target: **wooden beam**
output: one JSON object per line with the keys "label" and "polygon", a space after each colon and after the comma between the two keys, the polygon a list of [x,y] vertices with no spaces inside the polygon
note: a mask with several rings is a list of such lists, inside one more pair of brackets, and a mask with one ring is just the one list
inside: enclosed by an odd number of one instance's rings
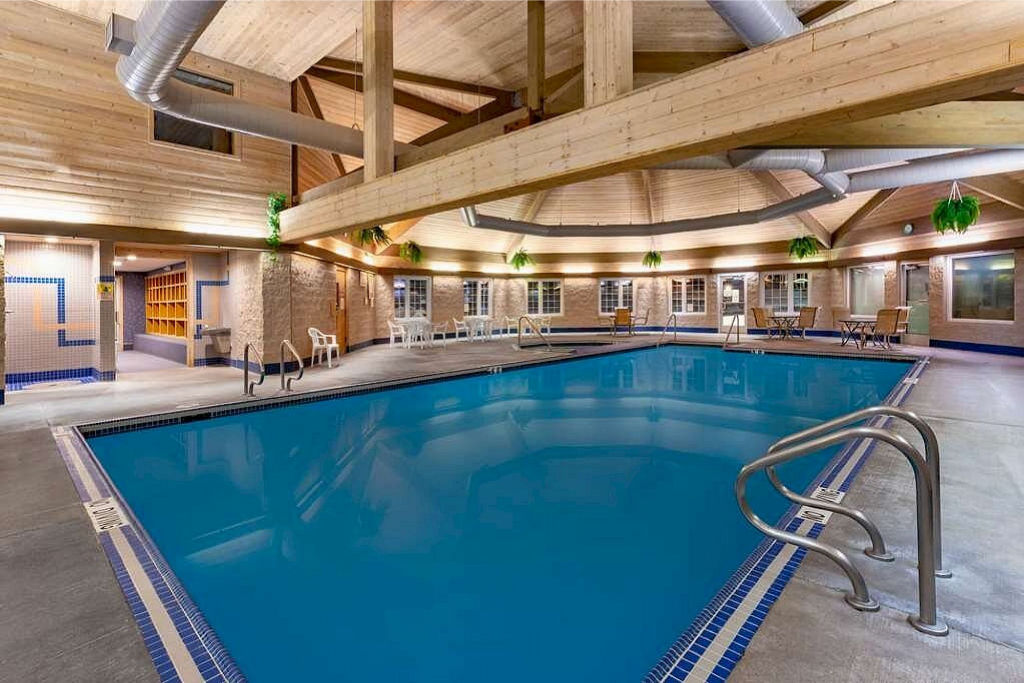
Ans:
{"label": "wooden beam", "polygon": [[[829,248],[832,243],[832,236],[829,230],[809,211],[801,211],[794,215],[803,225],[824,247]],[[784,201],[793,198],[794,194],[788,190],[772,171],[754,171],[753,176],[779,201]]]}
{"label": "wooden beam", "polygon": [[420,146],[434,142],[479,125],[491,119],[503,116],[516,108],[504,101],[495,100],[480,108],[461,115],[448,123],[413,140],[410,144]]}
{"label": "wooden beam", "polygon": [[525,242],[526,235],[519,234],[513,236],[513,238],[506,249],[504,256],[504,262],[509,263],[513,255],[521,248],[522,248]]}
{"label": "wooden beam", "polygon": [[[255,250],[268,250],[264,237],[245,237],[143,227],[132,227],[95,223],[73,223],[42,220],[7,218],[0,218],[0,233],[68,237],[97,240],[113,240],[118,243],[149,244],[184,246],[198,246]],[[281,245],[286,252],[295,249],[290,245]]]}
{"label": "wooden beam", "polygon": [[633,51],[633,73],[655,73],[678,74],[708,65],[739,53],[734,51]]}
{"label": "wooden beam", "polygon": [[[299,146],[292,144],[290,147],[290,181],[289,204],[294,204],[299,193]],[[297,79],[290,82],[290,110],[294,113],[298,113],[298,93],[299,87]]]}
{"label": "wooden beam", "polygon": [[[422,163],[415,168],[286,210],[281,217],[284,237],[292,241],[445,210],[656,165],[679,158],[784,139],[801,130],[874,117],[1007,88],[1024,80],[1024,6],[1010,3],[892,3],[623,95],[603,104],[582,109]],[[878,51],[879,40],[887,41],[884,53]]]}
{"label": "wooden beam", "polygon": [[1024,185],[1003,175],[990,175],[986,176],[968,178],[960,180],[961,184],[993,199],[1009,206],[1024,210]]}
{"label": "wooden beam", "polygon": [[395,95],[393,79],[393,14],[391,1],[383,0],[363,0],[363,57],[365,76],[363,105],[364,139],[364,182],[394,173],[394,117]]}
{"label": "wooden beam", "polygon": [[[406,233],[425,217],[421,216],[416,218],[406,219],[384,226],[393,243],[397,244]],[[377,247],[375,253],[380,254],[384,252],[389,246],[381,246]]]}
{"label": "wooden beam", "polygon": [[798,17],[803,24],[807,26],[841,9],[846,5],[850,4],[850,0],[827,0],[822,2],[801,14]]}
{"label": "wooden beam", "polygon": [[[395,89],[393,96],[395,105],[418,112],[445,122],[450,122],[462,116],[462,112],[453,109],[399,89]],[[353,91],[363,93],[365,88],[365,81],[363,76],[351,74],[348,75],[315,67],[311,67],[306,73],[307,76],[314,77]]]}
{"label": "wooden beam", "polygon": [[541,190],[534,194],[530,203],[520,219],[525,222],[533,222],[545,203],[550,190]]}
{"label": "wooden beam", "polygon": [[[307,78],[303,75],[298,78],[297,81],[307,105],[314,117],[319,119],[324,120],[324,116],[320,107],[316,96]],[[330,154],[339,176],[344,176],[347,172],[340,155],[333,152]]]}
{"label": "wooden beam", "polygon": [[899,188],[890,188],[877,191],[871,198],[848,218],[832,235],[832,242],[834,246],[840,246],[848,239],[848,235],[898,192]]}
{"label": "wooden beam", "polygon": [[632,43],[633,39],[632,2],[628,0],[583,0],[583,27],[584,49],[583,77],[584,87],[584,105],[588,107],[608,101],[632,90]]}
{"label": "wooden beam", "polygon": [[544,0],[528,0],[527,5],[527,106],[531,113],[539,113],[543,111],[545,72],[545,7]]}
{"label": "wooden beam", "polygon": [[795,134],[766,144],[767,147],[950,147],[1015,146],[1020,144],[1024,127],[1024,101],[959,101],[949,102],[854,122],[846,122],[816,127],[808,127]]}
{"label": "wooden beam", "polygon": [[[567,73],[568,77],[557,86],[546,90],[547,94],[544,103],[544,116],[552,116],[568,112],[579,108],[582,104],[583,87],[582,82],[582,67],[578,67]],[[549,84],[552,79],[548,79]]]}
{"label": "wooden beam", "polygon": [[660,222],[661,217],[656,214],[651,179],[651,171],[648,169],[643,169],[639,171],[642,188],[646,199],[648,214],[648,223]]}
{"label": "wooden beam", "polygon": [[[393,72],[395,80],[411,83],[419,84],[442,89],[475,94],[511,102],[513,93],[507,90],[490,86],[437,77],[397,69]],[[325,57],[318,61],[315,66],[327,70],[350,74],[362,74],[363,66],[361,62]]]}

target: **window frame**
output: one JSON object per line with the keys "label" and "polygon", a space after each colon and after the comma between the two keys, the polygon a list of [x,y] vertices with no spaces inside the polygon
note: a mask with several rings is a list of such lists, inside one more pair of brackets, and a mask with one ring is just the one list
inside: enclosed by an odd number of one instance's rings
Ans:
{"label": "window frame", "polygon": [[[156,110],[152,110],[148,118],[148,140],[149,144],[173,150],[212,156],[217,159],[242,161],[242,135],[235,131],[207,124],[196,124],[226,130],[231,135],[231,153],[221,152],[173,142],[156,138]],[[232,88],[232,93],[229,97],[240,97],[240,81],[217,75],[212,75],[196,69],[179,66],[177,70],[188,72],[197,76],[230,84]],[[190,85],[190,87],[202,87],[200,86]]]}
{"label": "window frame", "polygon": [[[945,259],[945,283],[944,287],[946,320],[951,323],[1012,325],[1016,322],[1016,260],[1015,249],[1008,250],[980,251],[948,255]],[[1015,295],[1013,313],[1014,317],[1009,320],[994,320],[963,318],[953,318],[953,291],[954,263],[956,259],[999,255],[1010,255],[1014,262],[1014,291]]]}
{"label": "window frame", "polygon": [[786,277],[786,285],[787,309],[783,311],[775,311],[770,308],[770,313],[782,315],[795,315],[799,313],[799,308],[795,306],[795,276],[802,274],[807,277],[807,306],[811,306],[812,295],[812,285],[811,270],[791,270],[765,271],[759,274],[760,306],[767,308],[766,297],[766,287],[765,278],[772,276],[777,276],[781,275]]}
{"label": "window frame", "polygon": [[[615,315],[615,308],[627,308],[632,314],[635,301],[635,284],[632,278],[600,278],[598,282],[598,316],[606,316]],[[604,283],[613,282],[617,283],[616,292],[616,304],[611,311],[606,311],[602,309],[602,290]],[[622,306],[623,296],[623,285],[628,282],[630,289],[630,302],[629,306]]]}
{"label": "window frame", "polygon": [[[462,315],[483,316],[489,317],[493,316],[493,309],[494,293],[493,280],[486,278],[463,278],[462,283],[463,298],[462,299]],[[465,309],[466,305],[465,296],[465,285],[470,282],[474,282],[477,284],[476,291],[476,305],[477,313],[467,313]],[[488,292],[487,298],[488,310],[486,313],[481,313],[481,284],[486,284]]]}
{"label": "window frame", "polygon": [[[534,278],[525,280],[524,286],[525,290],[525,305],[526,315],[535,316],[543,316],[558,317],[564,315],[564,280],[555,278],[539,279]],[[559,299],[559,307],[557,313],[543,312],[543,282],[553,282],[558,283]],[[532,314],[529,310],[529,289],[531,283],[538,283],[538,312]]]}
{"label": "window frame", "polygon": [[[845,281],[845,295],[846,307],[850,312],[850,318],[856,320],[866,319],[868,320],[872,319],[879,309],[885,308],[885,262],[875,262],[849,266],[846,268]],[[883,298],[880,306],[876,309],[876,313],[863,314],[853,314],[852,297],[853,290],[852,283],[852,277],[853,271],[858,268],[872,268],[881,270],[883,279]]]}
{"label": "window frame", "polygon": [[[703,316],[708,314],[708,284],[707,277],[703,275],[691,275],[671,278],[669,296],[671,313],[675,315],[692,316]],[[703,310],[699,312],[688,312],[684,309],[687,303],[688,295],[687,287],[691,281],[701,281],[703,284],[703,294],[701,302]],[[675,310],[673,289],[676,283],[681,284],[681,304],[684,310]]]}
{"label": "window frame", "polygon": [[408,287],[408,282],[413,280],[426,282],[426,319],[430,320],[432,313],[432,279],[430,276],[418,275],[408,275],[400,274],[393,277],[391,286],[392,294],[393,318],[398,319],[409,318],[409,298],[407,294],[404,302],[405,310],[405,315],[399,315],[397,310],[394,310],[394,294],[396,281],[401,280],[405,280]]}

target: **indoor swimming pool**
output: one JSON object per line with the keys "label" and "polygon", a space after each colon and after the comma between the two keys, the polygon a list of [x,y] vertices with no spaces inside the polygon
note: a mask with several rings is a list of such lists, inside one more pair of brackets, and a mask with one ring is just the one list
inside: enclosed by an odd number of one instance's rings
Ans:
{"label": "indoor swimming pool", "polygon": [[[725,352],[716,347],[668,346],[599,356],[93,437],[87,443],[126,503],[246,677],[252,681],[310,680],[363,681],[640,681],[764,538],[741,517],[732,491],[737,471],[780,437],[849,411],[882,402],[910,367],[904,362]],[[783,465],[778,471],[791,488],[802,490],[815,480],[834,452]],[[764,519],[775,521],[789,506],[759,477],[749,487],[749,501]]]}

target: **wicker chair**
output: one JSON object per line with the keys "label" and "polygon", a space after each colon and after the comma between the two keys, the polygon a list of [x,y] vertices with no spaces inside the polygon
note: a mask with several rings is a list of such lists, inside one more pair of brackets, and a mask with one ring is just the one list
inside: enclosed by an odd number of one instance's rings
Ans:
{"label": "wicker chair", "polygon": [[845,346],[848,340],[848,333],[846,328],[841,322],[842,320],[850,318],[850,309],[847,307],[830,307],[832,328],[840,331],[841,341]]}
{"label": "wicker chair", "polygon": [[754,327],[765,329],[767,334],[767,339],[772,339],[783,334],[783,330],[779,325],[772,323],[769,315],[767,309],[760,307],[753,307],[750,309],[754,322]]}
{"label": "wicker chair", "polygon": [[818,307],[801,307],[799,311],[799,317],[795,324],[793,329],[801,331],[801,338],[806,340],[806,330],[814,326],[816,319]]}
{"label": "wicker chair", "polygon": [[628,308],[616,308],[613,317],[609,318],[610,334],[614,336],[617,332],[619,328],[625,328],[628,335],[633,333],[633,324],[631,312]]}
{"label": "wicker chair", "polygon": [[872,342],[876,345],[883,347],[887,349],[891,349],[891,338],[898,335],[899,317],[900,314],[898,309],[880,309],[877,314],[875,322],[870,331]]}

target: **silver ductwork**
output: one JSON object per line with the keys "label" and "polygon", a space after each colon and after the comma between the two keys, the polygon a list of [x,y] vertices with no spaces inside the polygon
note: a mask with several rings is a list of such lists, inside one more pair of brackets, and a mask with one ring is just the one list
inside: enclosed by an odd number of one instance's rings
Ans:
{"label": "silver ductwork", "polygon": [[949,181],[972,177],[1020,171],[1024,168],[1024,149],[1007,149],[982,152],[970,155],[947,158],[918,160],[899,166],[861,172],[850,175],[850,192],[875,190]]}
{"label": "silver ductwork", "polygon": [[835,195],[845,195],[849,181],[845,174],[837,172],[827,172],[825,153],[818,149],[775,149],[771,150],[737,149],[724,154],[700,156],[669,162],[653,168],[662,169],[716,170],[733,169],[753,171],[766,170],[802,170]]}
{"label": "silver ductwork", "polygon": [[707,2],[749,48],[756,47],[800,33],[804,29],[803,25],[784,0],[707,0]]}
{"label": "silver ductwork", "polygon": [[898,163],[916,159],[967,151],[965,148],[881,148],[877,149],[863,148],[853,149],[829,149],[824,152],[825,168],[826,172],[844,171],[884,164]]}
{"label": "silver ductwork", "polygon": [[[289,143],[363,158],[363,135],[354,129],[277,108],[253,104],[238,98],[186,84],[173,78],[176,70],[223,5],[223,0],[164,1],[148,0],[134,24],[122,17],[113,16],[107,26],[107,50],[123,53],[116,67],[117,77],[128,93],[135,99],[154,109],[183,119]],[[412,150],[413,146],[396,143],[396,153]]]}

